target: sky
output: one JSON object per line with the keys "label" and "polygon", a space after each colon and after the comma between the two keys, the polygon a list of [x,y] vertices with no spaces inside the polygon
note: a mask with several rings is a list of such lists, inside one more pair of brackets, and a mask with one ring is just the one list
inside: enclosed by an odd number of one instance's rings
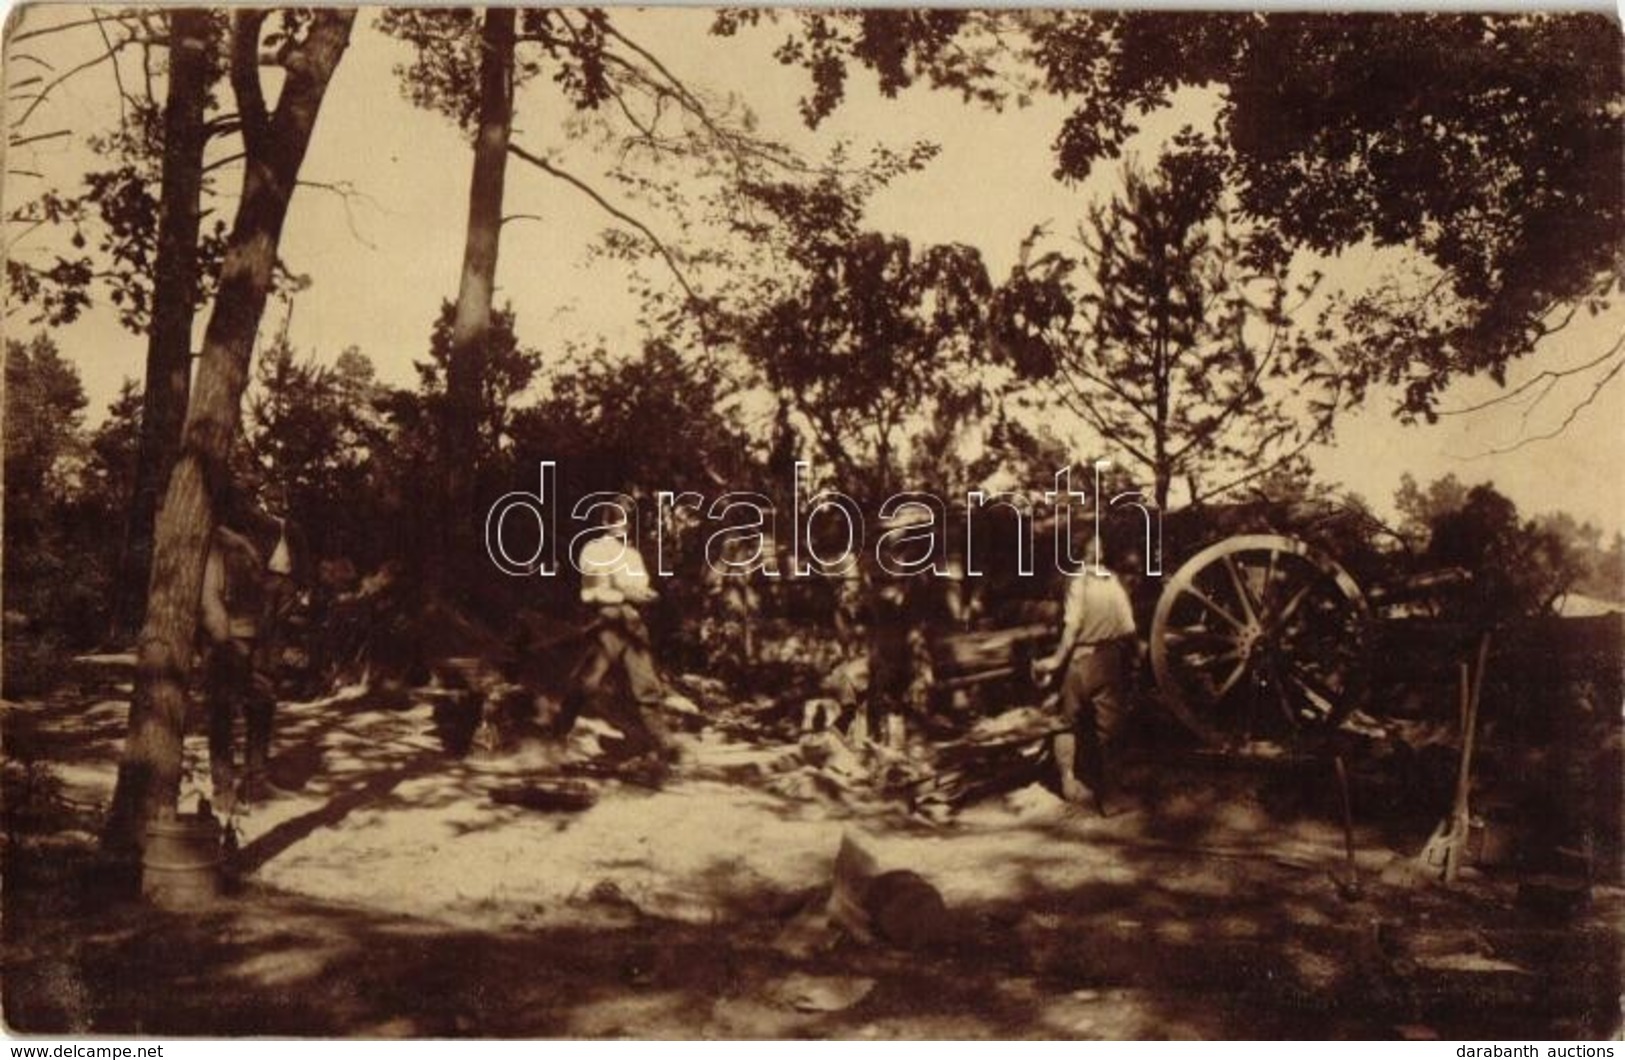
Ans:
{"label": "sky", "polygon": [[[298,191],[281,250],[292,270],[312,277],[287,323],[296,348],[327,361],[354,344],[373,361],[385,382],[411,384],[441,300],[455,294],[460,267],[471,159],[465,139],[444,117],[416,109],[402,97],[392,68],[407,57],[406,47],[378,32],[364,10],[323,107],[303,173],[307,180],[354,189],[348,196],[313,186]],[[1059,100],[1040,98],[1031,107],[994,112],[924,88],[882,100],[865,72],[854,72],[845,105],[814,134],[801,126],[795,104],[806,89],[805,72],[781,67],[770,54],[784,31],[766,27],[727,41],[709,37],[707,10],[618,11],[616,21],[692,85],[748,100],[763,130],[817,156],[838,141],[901,147],[920,139],[940,144],[941,154],[922,172],[906,176],[872,200],[866,223],[920,243],[957,241],[979,247],[995,280],[1009,272],[1022,237],[1037,222],[1065,231],[1117,180],[1115,166],[1100,165],[1082,187],[1054,181],[1050,145],[1067,108]],[[1335,441],[1310,454],[1317,472],[1387,511],[1403,471],[1425,482],[1452,472],[1467,482],[1491,481],[1527,514],[1564,510],[1611,531],[1625,529],[1625,385],[1615,383],[1554,438],[1543,440],[1586,393],[1583,379],[1555,390],[1530,411],[1516,404],[1411,427],[1393,419],[1394,395],[1380,390],[1338,421]],[[505,212],[536,217],[504,226],[497,298],[512,302],[523,342],[552,353],[568,342],[602,339],[610,349],[633,350],[640,344],[625,266],[589,253],[609,218],[580,192],[516,161],[510,164]],[[98,310],[58,333],[58,343],[83,373],[93,423],[126,377],[140,376],[145,340],[121,330],[110,312]],[[544,87],[521,90],[514,141],[589,178],[603,174],[608,158],[563,135],[558,97]],[[1507,385],[1596,356],[1625,330],[1625,311],[1616,309],[1560,333],[1511,373]],[[38,126],[87,132],[110,127],[118,112],[110,68],[105,65],[71,80]],[[74,137],[15,152],[8,166],[38,169],[45,180],[12,179],[3,192],[8,206],[47,185],[73,186],[92,159]],[[1213,97],[1187,92],[1174,110],[1151,115],[1129,150],[1150,158],[1162,137],[1211,113]],[[1337,282],[1355,282],[1387,263],[1380,253],[1358,248],[1331,265]],[[64,67],[97,44],[93,29],[50,37],[53,61]],[[1501,393],[1489,380],[1466,380],[1447,392],[1442,408],[1465,408]],[[24,12],[24,28],[72,18],[79,8],[33,8]],[[666,238],[678,238],[656,214],[640,217]],[[274,306],[262,328],[262,338],[284,322]],[[50,247],[37,236],[17,252],[38,254]],[[127,78],[140,71],[133,59],[120,67]]]}

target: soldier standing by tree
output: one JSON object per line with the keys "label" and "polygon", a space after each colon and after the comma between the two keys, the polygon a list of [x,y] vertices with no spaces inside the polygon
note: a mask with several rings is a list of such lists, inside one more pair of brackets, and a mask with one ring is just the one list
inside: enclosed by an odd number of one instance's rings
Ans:
{"label": "soldier standing by tree", "polygon": [[[259,549],[241,532],[223,523],[215,528],[204,568],[199,619],[203,634],[204,685],[209,717],[210,771],[215,804],[228,815],[239,801],[252,802],[266,795],[266,776],[275,704],[270,655],[272,614],[279,597]],[[238,713],[243,715],[246,731],[244,775],[238,787],[235,730]]]}

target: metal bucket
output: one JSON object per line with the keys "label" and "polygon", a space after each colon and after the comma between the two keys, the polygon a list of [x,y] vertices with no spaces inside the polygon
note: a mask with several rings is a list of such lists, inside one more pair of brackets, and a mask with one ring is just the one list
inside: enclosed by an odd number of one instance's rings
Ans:
{"label": "metal bucket", "polygon": [[148,828],[143,860],[142,892],[146,899],[160,908],[185,911],[219,899],[222,888],[222,853],[220,824],[214,816],[183,815],[170,819],[154,821]]}

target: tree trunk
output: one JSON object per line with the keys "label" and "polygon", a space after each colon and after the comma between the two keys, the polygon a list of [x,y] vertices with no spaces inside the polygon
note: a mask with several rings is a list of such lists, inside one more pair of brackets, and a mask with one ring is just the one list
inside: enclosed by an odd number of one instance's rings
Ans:
{"label": "tree trunk", "polygon": [[157,520],[148,608],[140,640],[128,736],[105,838],[110,848],[127,850],[141,846],[148,821],[174,812],[179,790],[188,683],[203,570],[231,445],[240,431],[241,399],[248,377],[254,339],[266,304],[283,224],[309,140],[330,79],[347,45],[355,9],[320,9],[314,14],[305,39],[282,59],[287,73],[274,113],[267,114],[259,81],[258,43],[265,12],[241,9],[232,14],[231,77],[243,126],[245,157],[242,196],[228,243],[177,460]]}
{"label": "tree trunk", "polygon": [[427,566],[431,587],[458,603],[466,604],[471,577],[484,554],[477,532],[481,523],[475,510],[480,449],[480,416],[498,256],[507,154],[513,119],[513,65],[515,42],[515,9],[493,7],[486,10],[482,29],[481,94],[475,140],[466,243],[447,366],[447,395],[442,476],[444,554]]}
{"label": "tree trunk", "polygon": [[164,123],[162,180],[138,460],[114,598],[113,636],[116,641],[140,623],[151,566],[154,523],[159,498],[179,452],[189,396],[192,331],[197,281],[202,171],[207,134],[204,120],[212,63],[211,13],[206,10],[181,8],[169,14],[170,61]]}

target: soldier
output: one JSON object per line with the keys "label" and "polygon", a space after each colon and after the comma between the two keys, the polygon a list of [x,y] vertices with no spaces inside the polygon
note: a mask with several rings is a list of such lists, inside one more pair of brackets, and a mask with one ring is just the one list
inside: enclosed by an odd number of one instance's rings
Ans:
{"label": "soldier", "polygon": [[568,734],[586,701],[599,695],[606,681],[619,669],[633,702],[629,709],[616,701],[609,702],[613,720],[623,732],[629,744],[628,757],[646,756],[663,765],[675,758],[675,750],[659,714],[667,693],[654,665],[648,631],[638,608],[653,602],[657,597],[641,555],[629,539],[627,523],[612,514],[602,533],[585,544],[577,562],[582,574],[581,602],[594,612],[593,643],[574,673],[556,725],[560,734]]}
{"label": "soldier", "polygon": [[[238,802],[264,797],[275,700],[266,645],[262,638],[272,597],[261,553],[249,539],[224,524],[215,528],[205,567],[200,603],[200,624],[204,642],[204,692],[209,718],[210,769],[215,805],[228,815]],[[245,775],[239,789],[236,758],[235,724],[239,713],[243,714],[246,730]]]}
{"label": "soldier", "polygon": [[1064,668],[1060,697],[1062,714],[1069,728],[1054,738],[1053,747],[1061,793],[1069,802],[1081,802],[1092,791],[1097,811],[1104,817],[1112,790],[1112,752],[1126,720],[1129,703],[1126,677],[1133,657],[1136,630],[1129,593],[1116,575],[1102,565],[1068,576],[1063,611],[1063,631],[1054,653],[1034,661],[1035,670],[1041,678]]}

